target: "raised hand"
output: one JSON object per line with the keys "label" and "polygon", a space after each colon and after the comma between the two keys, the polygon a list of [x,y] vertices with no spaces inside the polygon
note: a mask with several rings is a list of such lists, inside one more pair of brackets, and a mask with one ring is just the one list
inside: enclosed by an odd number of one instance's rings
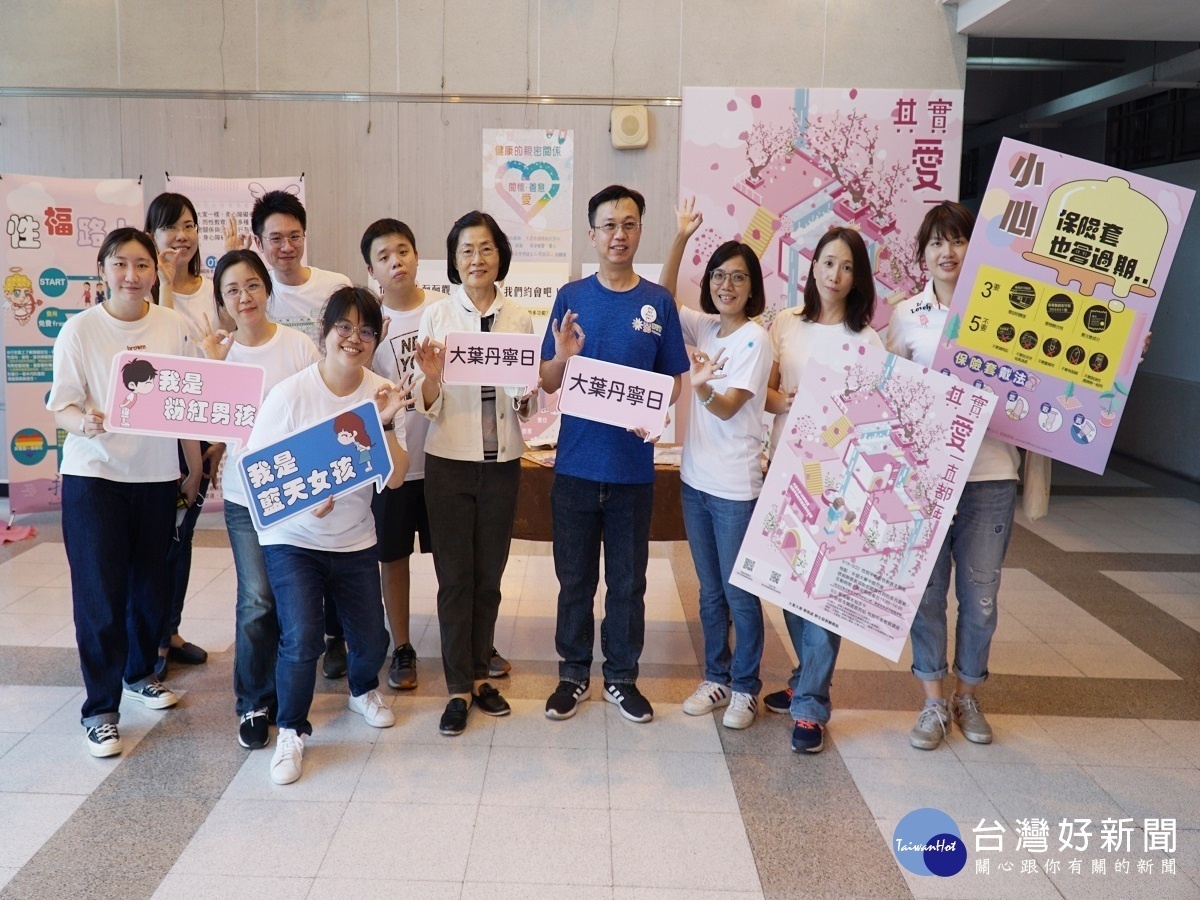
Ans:
{"label": "raised hand", "polygon": [[442,380],[444,357],[444,345],[427,337],[416,349],[414,357],[424,376],[436,384],[440,384]]}
{"label": "raised hand", "polygon": [[584,346],[586,336],[578,322],[578,315],[567,309],[564,313],[561,329],[558,320],[552,320],[551,326],[555,342],[555,357],[565,360],[580,353]]}
{"label": "raised hand", "polygon": [[222,361],[226,359],[234,342],[228,331],[222,328],[214,329],[206,313],[202,313],[203,323],[201,327],[201,340],[197,343],[207,358]]}
{"label": "raised hand", "polygon": [[685,241],[695,233],[703,222],[703,216],[702,212],[695,210],[695,197],[685,198],[675,209],[677,220],[677,236],[682,236]]}
{"label": "raised hand", "polygon": [[178,253],[177,249],[171,248],[158,251],[158,267],[160,284],[173,285],[176,271],[175,264]]}
{"label": "raised hand", "polygon": [[690,372],[690,380],[694,391],[711,381],[726,377],[723,368],[727,361],[722,347],[716,355],[711,357],[699,351],[693,353]]}
{"label": "raised hand", "polygon": [[236,217],[231,213],[223,228],[224,241],[226,250],[230,251],[242,249],[251,249],[251,235],[247,233],[238,234]]}
{"label": "raised hand", "polygon": [[398,385],[388,385],[377,389],[374,400],[382,421],[386,424],[393,421],[396,416],[401,414],[409,405],[414,378],[410,375],[402,379]]}

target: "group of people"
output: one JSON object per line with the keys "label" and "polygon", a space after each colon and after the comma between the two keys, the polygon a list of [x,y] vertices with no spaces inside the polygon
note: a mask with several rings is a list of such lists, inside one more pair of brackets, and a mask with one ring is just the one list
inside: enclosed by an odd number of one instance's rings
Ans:
{"label": "group of people", "polygon": [[[225,518],[237,576],[234,684],[239,743],[250,750],[267,746],[272,722],[279,728],[269,776],[280,785],[299,779],[319,659],[326,677],[347,676],[350,707],[376,728],[394,725],[395,717],[379,691],[379,674],[393,646],[387,682],[398,691],[417,687],[417,660],[409,632],[410,557],[416,549],[433,554],[443,669],[449,698],[438,729],[448,737],[464,732],[471,712],[507,716],[510,706],[492,682],[510,669],[495,649],[494,634],[520,485],[521,422],[536,411],[538,392],[443,383],[444,337],[451,332],[533,333],[531,316],[501,290],[513,256],[509,241],[492,217],[476,210],[455,221],[445,241],[450,296],[419,287],[415,235],[402,221],[381,218],[364,231],[359,250],[380,294],[303,263],[307,216],[296,196],[270,191],[256,201],[246,237],[231,226],[211,281],[200,273],[195,209],[185,196],[163,193],[151,203],[145,228],[110,232],[97,258],[108,300],[69,319],[56,342],[49,407],[68,436],[63,452],[63,526],[86,697],[81,714],[88,748],[95,757],[120,754],[119,707],[123,697],[160,709],[178,701],[163,682],[169,662],[203,663],[205,652],[179,636],[195,523],[208,484],[221,470]],[[682,706],[692,716],[724,708],[725,727],[746,729],[758,715],[764,630],[760,601],[728,580],[763,480],[761,432],[764,413],[775,414],[774,448],[813,347],[832,340],[885,345],[870,326],[876,300],[868,251],[856,230],[833,228],[815,244],[802,306],[780,312],[769,333],[755,322],[767,305],[761,268],[752,247],[730,240],[713,251],[701,278],[700,312],[674,297],[682,255],[703,214],[684,201],[660,285],[634,273],[646,202],[636,190],[612,184],[588,202],[588,236],[599,264],[597,274],[561,287],[541,346],[540,390],[556,392],[570,358],[580,355],[672,376],[674,403],[686,373],[692,389],[681,474],[684,524],[700,584],[705,679]],[[603,547],[606,594],[601,631],[603,695],[630,722],[650,722],[654,709],[637,685],[645,632],[645,593],[655,473],[653,435],[566,415],[561,420],[551,500],[555,570],[559,584],[556,636],[560,681],[544,706],[547,719],[568,720],[591,694],[596,595]],[[386,490],[347,493],[272,527],[256,530],[233,459],[220,469],[223,446],[108,431],[102,410],[113,355],[128,350],[257,364],[265,369],[264,396],[247,449],[258,450],[367,399],[377,406],[392,467]],[[910,737],[914,746],[933,750],[955,721],[972,742],[992,739],[974,692],[985,679],[1000,575],[1016,498],[1016,453],[1007,445],[986,441],[913,625],[914,669],[928,697]],[[925,291],[895,309],[885,342],[889,350],[929,366],[971,233],[972,214],[955,203],[933,207],[920,229],[918,255],[931,275]],[[792,715],[792,749],[812,753],[823,749],[840,638],[813,622],[784,613],[799,662],[786,687],[761,698],[767,710]],[[959,601],[953,698],[946,702],[946,595],[953,558]]]}

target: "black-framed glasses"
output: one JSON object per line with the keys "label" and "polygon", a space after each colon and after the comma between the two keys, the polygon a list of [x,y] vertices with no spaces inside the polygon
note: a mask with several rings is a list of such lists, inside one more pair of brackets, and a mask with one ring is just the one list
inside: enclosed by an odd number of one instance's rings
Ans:
{"label": "black-framed glasses", "polygon": [[358,337],[364,342],[374,342],[377,338],[378,334],[376,330],[368,325],[363,325],[356,328],[348,321],[342,320],[335,323],[334,327],[340,337],[345,338],[349,338],[353,333],[357,333]]}
{"label": "black-framed glasses", "polygon": [[741,287],[749,283],[750,275],[742,272],[727,273],[718,269],[709,272],[709,281],[713,286],[718,287],[722,285],[727,278],[734,287]]}

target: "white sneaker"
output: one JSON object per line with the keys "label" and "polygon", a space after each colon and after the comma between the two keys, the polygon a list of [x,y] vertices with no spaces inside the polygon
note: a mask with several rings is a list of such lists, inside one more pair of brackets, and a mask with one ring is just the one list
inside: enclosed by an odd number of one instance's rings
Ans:
{"label": "white sneaker", "polygon": [[692,695],[683,702],[683,710],[686,714],[696,716],[707,714],[714,710],[728,705],[730,701],[730,690],[722,684],[706,681],[700,684]]}
{"label": "white sneaker", "polygon": [[362,695],[350,697],[348,705],[351,710],[361,714],[367,723],[373,727],[382,728],[392,727],[396,721],[394,713],[385,703],[377,690],[372,690]]}
{"label": "white sneaker", "polygon": [[754,722],[758,708],[758,698],[752,694],[739,692],[734,692],[723,717],[723,725],[727,728],[738,730],[747,728]]}
{"label": "white sneaker", "polygon": [[278,732],[277,745],[270,766],[271,781],[280,785],[293,783],[301,777],[304,737],[294,729],[282,728]]}

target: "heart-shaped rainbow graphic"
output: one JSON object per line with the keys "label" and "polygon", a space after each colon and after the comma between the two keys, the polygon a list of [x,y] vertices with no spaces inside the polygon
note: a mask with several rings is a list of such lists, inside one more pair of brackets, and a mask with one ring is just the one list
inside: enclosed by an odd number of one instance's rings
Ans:
{"label": "heart-shaped rainbow graphic", "polygon": [[[527,165],[517,160],[511,160],[498,168],[495,181],[496,190],[521,218],[527,224],[532,218],[540,213],[559,191],[560,185],[556,169],[547,162],[535,162]],[[527,206],[521,203],[521,199],[508,189],[508,180],[514,172],[520,175],[521,180],[527,180],[536,172],[543,172],[551,181],[548,190]]]}

